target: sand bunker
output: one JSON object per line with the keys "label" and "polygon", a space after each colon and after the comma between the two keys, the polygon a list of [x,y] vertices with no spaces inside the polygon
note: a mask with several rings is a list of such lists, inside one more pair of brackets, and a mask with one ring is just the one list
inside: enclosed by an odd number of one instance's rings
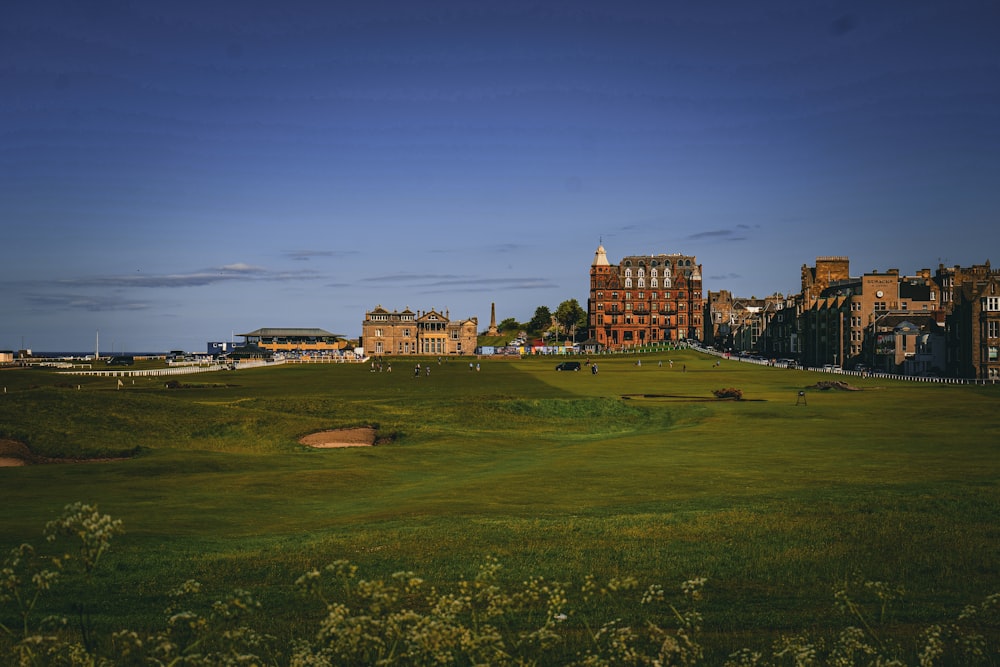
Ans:
{"label": "sand bunker", "polygon": [[[377,441],[377,434],[375,429],[371,427],[359,427],[353,428],[330,430],[314,433],[300,438],[299,443],[316,448],[335,448],[373,446]],[[117,459],[94,459],[86,460],[52,459],[36,456],[22,443],[12,440],[0,439],[0,467],[12,467],[40,463],[85,462],[119,460]]]}
{"label": "sand bunker", "polygon": [[306,435],[298,440],[301,444],[316,448],[335,448],[369,446],[375,445],[377,435],[375,429],[370,427],[359,427],[324,431]]}
{"label": "sand bunker", "polygon": [[29,461],[34,461],[34,457],[29,449],[23,444],[14,440],[0,439],[0,467],[11,467],[27,465]]}

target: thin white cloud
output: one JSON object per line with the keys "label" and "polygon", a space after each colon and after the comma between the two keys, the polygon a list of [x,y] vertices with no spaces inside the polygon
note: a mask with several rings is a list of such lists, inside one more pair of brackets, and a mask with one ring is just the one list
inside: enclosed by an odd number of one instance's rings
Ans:
{"label": "thin white cloud", "polygon": [[272,271],[264,268],[243,263],[236,263],[214,268],[186,273],[164,274],[149,274],[138,271],[133,274],[125,274],[98,276],[87,276],[57,281],[53,285],[60,286],[115,288],[146,288],[150,289],[196,287],[226,282],[242,281],[281,282],[300,280],[314,280],[324,278],[321,274],[311,270],[289,271]]}
{"label": "thin white cloud", "polygon": [[149,309],[151,305],[143,301],[121,298],[111,295],[94,295],[74,293],[61,293],[49,294],[27,293],[22,296],[30,308],[46,312],[55,309],[63,311],[87,311],[92,312],[123,311],[141,311]]}
{"label": "thin white cloud", "polygon": [[299,250],[295,251],[285,251],[284,256],[295,261],[308,261],[314,258],[328,258],[343,257],[361,254],[356,250]]}
{"label": "thin white cloud", "polygon": [[475,277],[469,275],[447,274],[395,274],[387,276],[378,276],[367,279],[367,283],[380,283],[405,284],[416,289],[421,293],[437,293],[446,289],[454,291],[467,291],[541,289],[559,287],[556,283],[544,278],[533,277],[517,278]]}
{"label": "thin white cloud", "polygon": [[731,241],[741,241],[746,240],[746,236],[740,236],[737,231],[724,229],[722,230],[715,230],[700,232],[687,236],[688,240],[713,239],[717,239]]}

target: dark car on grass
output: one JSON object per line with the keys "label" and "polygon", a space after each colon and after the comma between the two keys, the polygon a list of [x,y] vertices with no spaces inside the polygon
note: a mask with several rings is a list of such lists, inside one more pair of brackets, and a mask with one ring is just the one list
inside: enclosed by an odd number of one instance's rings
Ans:
{"label": "dark car on grass", "polygon": [[565,361],[567,362],[562,362],[556,365],[555,370],[560,371],[579,371],[581,367],[580,362],[572,361]]}

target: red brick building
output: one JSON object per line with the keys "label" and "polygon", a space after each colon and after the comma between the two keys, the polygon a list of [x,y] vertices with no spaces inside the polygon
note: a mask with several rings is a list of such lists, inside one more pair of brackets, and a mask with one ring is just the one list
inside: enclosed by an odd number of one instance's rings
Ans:
{"label": "red brick building", "polygon": [[701,340],[704,301],[702,287],[702,268],[693,256],[670,254],[626,256],[617,264],[610,264],[602,244],[597,250],[590,271],[590,287],[588,303],[588,326],[590,339],[602,348],[615,349],[689,339]]}

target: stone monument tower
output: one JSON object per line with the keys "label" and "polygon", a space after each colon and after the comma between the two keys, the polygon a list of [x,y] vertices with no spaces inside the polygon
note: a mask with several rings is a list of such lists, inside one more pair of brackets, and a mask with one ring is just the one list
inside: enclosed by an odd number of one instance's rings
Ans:
{"label": "stone monument tower", "polygon": [[491,302],[491,316],[490,325],[486,335],[490,336],[498,336],[499,334],[496,324],[495,309],[495,302]]}

